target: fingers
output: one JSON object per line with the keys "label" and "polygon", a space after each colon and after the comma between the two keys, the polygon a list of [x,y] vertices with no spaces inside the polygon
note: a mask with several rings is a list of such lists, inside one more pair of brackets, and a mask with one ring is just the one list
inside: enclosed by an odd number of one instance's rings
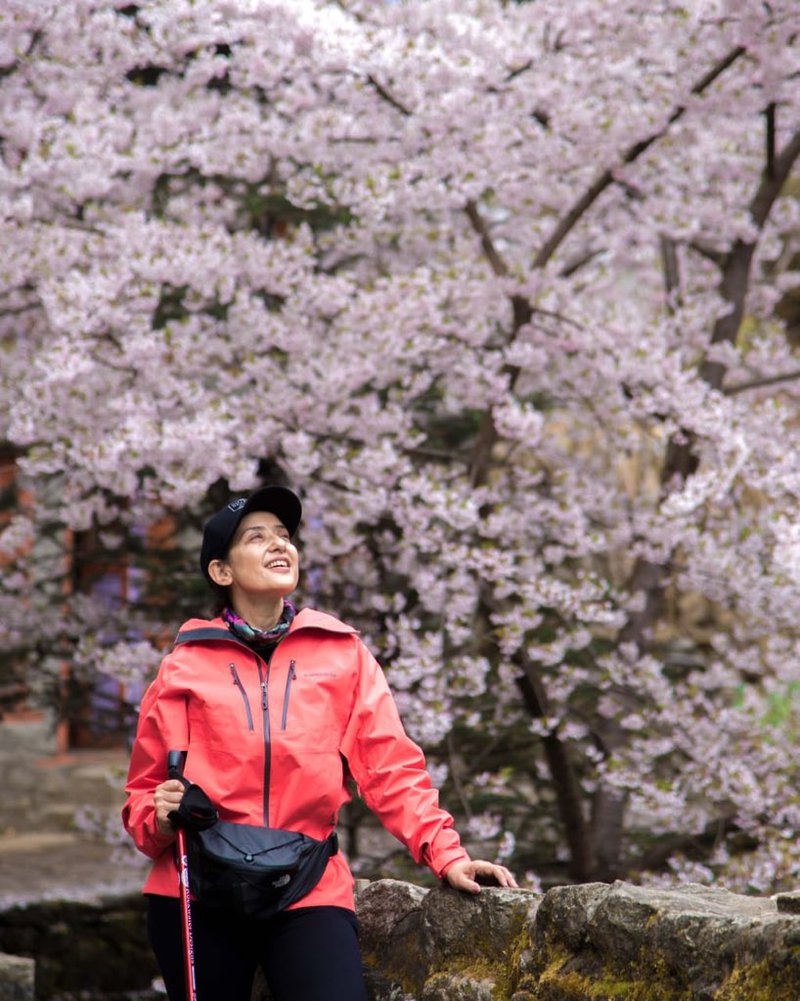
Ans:
{"label": "fingers", "polygon": [[502,887],[519,888],[512,873],[506,867],[483,860],[478,860],[473,863],[474,869],[472,876],[480,883],[487,885],[498,885]]}
{"label": "fingers", "polygon": [[160,832],[166,835],[174,833],[175,829],[168,815],[174,810],[178,809],[184,794],[184,786],[179,780],[169,779],[155,788],[154,793],[154,802],[156,814],[156,822]]}
{"label": "fingers", "polygon": [[448,869],[445,875],[447,882],[454,888],[461,891],[476,894],[480,892],[480,886],[472,879],[473,871],[473,864],[464,862],[455,864]]}
{"label": "fingers", "polygon": [[456,863],[448,869],[445,878],[456,889],[475,894],[480,892],[481,884],[513,888],[519,887],[512,873],[506,867],[483,860],[475,860]]}
{"label": "fingers", "polygon": [[463,874],[456,888],[465,892],[468,892],[475,895],[479,894],[481,890],[480,884],[470,878],[465,874]]}
{"label": "fingers", "polygon": [[485,875],[496,882],[500,886],[512,888],[518,888],[518,885],[512,873],[506,867],[499,865],[487,863],[488,868],[485,873],[483,871],[479,871],[478,875]]}

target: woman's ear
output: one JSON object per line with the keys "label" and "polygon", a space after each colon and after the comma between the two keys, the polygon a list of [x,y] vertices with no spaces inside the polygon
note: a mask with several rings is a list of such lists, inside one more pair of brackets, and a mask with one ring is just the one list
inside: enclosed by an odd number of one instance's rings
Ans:
{"label": "woman's ear", "polygon": [[228,587],[232,582],[232,573],[228,564],[224,560],[216,559],[210,562],[208,566],[208,575],[214,583],[222,587]]}

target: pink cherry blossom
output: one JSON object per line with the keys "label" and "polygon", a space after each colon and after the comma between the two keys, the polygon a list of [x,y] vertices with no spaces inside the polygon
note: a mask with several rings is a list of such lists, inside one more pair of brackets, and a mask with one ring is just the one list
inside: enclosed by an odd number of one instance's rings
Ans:
{"label": "pink cherry blossom", "polygon": [[[355,621],[384,663],[410,732],[423,743],[449,800],[501,857],[565,869],[572,878],[700,878],[767,892],[791,880],[800,862],[797,773],[789,747],[798,731],[800,363],[782,304],[797,291],[800,9],[794,0],[705,2],[409,0],[401,4],[326,0],[155,0],[125,5],[107,0],[9,1],[0,13],[0,290],[2,432],[37,503],[4,526],[0,546],[12,560],[0,587],[1,634],[42,691],[52,680],[35,651],[58,640],[83,676],[96,669],[132,685],[153,670],[160,640],[202,601],[193,579],[199,526],[217,502],[280,473],[304,495],[302,598]],[[130,598],[112,600],[74,564],[74,532],[94,542],[112,565],[125,552]],[[169,548],[156,546],[147,530],[166,516],[177,527]],[[737,855],[736,833],[747,832],[753,850]],[[162,605],[150,600],[153,582],[167,590]]]}

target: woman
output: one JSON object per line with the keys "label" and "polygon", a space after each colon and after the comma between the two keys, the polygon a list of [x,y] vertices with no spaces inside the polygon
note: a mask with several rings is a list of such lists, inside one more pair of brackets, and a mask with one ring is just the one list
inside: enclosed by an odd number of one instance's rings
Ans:
{"label": "woman", "polygon": [[[353,776],[366,803],[415,858],[456,889],[478,894],[480,876],[503,886],[516,887],[512,874],[502,866],[470,859],[453,827],[452,817],[440,807],[420,750],[405,733],[381,669],[352,628],[332,616],[310,609],[297,610],[285,598],[297,588],[299,557],[292,540],[301,519],[301,500],[289,489],[270,485],[221,509],[205,526],[200,560],[202,572],[220,599],[220,617],[186,622],[142,702],[138,730],[132,753],[123,820],[137,847],[155,861],[143,890],[148,896],[148,931],[172,1001],[185,998],[178,881],[173,846],[176,834],[170,815],[180,807],[185,785],[166,776],[167,753],[174,749],[187,749],[185,777],[203,788],[226,821],[281,828],[324,841],[334,830],[340,808],[349,799],[344,770]],[[352,876],[341,852],[330,856],[318,883],[303,897],[266,921],[241,916],[230,909],[192,904],[192,920],[199,1001],[249,1001],[254,972],[261,965],[275,1001],[361,1001],[366,998],[357,939]]]}

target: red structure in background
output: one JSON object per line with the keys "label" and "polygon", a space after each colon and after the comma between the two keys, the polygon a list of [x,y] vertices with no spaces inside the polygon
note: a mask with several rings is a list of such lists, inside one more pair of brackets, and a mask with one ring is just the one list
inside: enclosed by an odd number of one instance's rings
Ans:
{"label": "red structure in background", "polygon": [[[57,720],[55,733],[56,753],[63,754],[73,749],[122,747],[126,741],[125,722],[129,706],[128,693],[122,684],[110,678],[100,677],[90,684],[73,677],[69,662],[65,660],[60,667],[64,697],[68,699],[69,712]],[[124,553],[112,563],[97,560],[98,546],[94,532],[78,533],[65,529],[63,538],[64,560],[62,589],[65,596],[76,591],[98,594],[99,600],[127,601],[129,594],[129,572]],[[0,531],[7,526],[15,514],[31,510],[36,502],[33,493],[21,487],[15,449],[0,445]],[[32,704],[28,687],[24,682],[0,678],[0,720],[5,724],[47,722],[47,711]],[[0,554],[0,569],[22,553]],[[98,704],[101,700],[106,718],[105,725],[97,726]],[[116,710],[119,726],[112,725]]]}
{"label": "red structure in background", "polygon": [[[32,504],[32,498],[19,490],[15,450],[8,445],[0,445],[0,531],[6,528],[16,512]],[[14,718],[41,718],[43,713],[36,713],[25,705],[26,688],[23,683],[0,677],[0,715],[8,716],[6,706],[14,706]],[[4,554],[0,551],[0,569],[9,564],[16,554]]]}
{"label": "red structure in background", "polygon": [[[65,742],[68,749],[103,748],[123,746],[125,739],[128,693],[124,685],[114,679],[100,675],[90,683],[82,682],[72,676],[67,665],[64,680],[71,710],[65,724],[66,729]],[[128,600],[130,586],[128,565],[123,552],[114,563],[98,559],[99,548],[96,531],[68,533],[66,546],[71,562],[71,573],[66,577],[76,591],[93,594],[102,602],[124,603]]]}

